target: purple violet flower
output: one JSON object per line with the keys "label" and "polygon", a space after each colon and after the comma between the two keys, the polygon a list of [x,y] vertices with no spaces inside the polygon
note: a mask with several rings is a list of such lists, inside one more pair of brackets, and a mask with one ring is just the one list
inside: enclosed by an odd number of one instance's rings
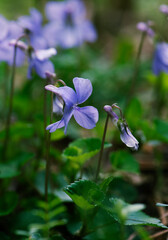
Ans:
{"label": "purple violet flower", "polygon": [[152,69],[153,67],[153,73],[157,76],[162,72],[168,73],[168,44],[164,42],[160,43],[159,42],[156,46],[156,47],[153,60],[153,64]]}
{"label": "purple violet flower", "polygon": [[56,55],[56,49],[52,48],[44,50],[36,50],[38,51],[30,50],[32,51],[29,57],[29,63],[28,72],[27,76],[29,80],[30,79],[32,78],[32,71],[35,70],[38,75],[42,78],[46,78],[46,72],[54,73],[54,66],[52,62],[47,58],[49,58],[54,55]]}
{"label": "purple violet flower", "polygon": [[135,137],[132,134],[127,124],[121,115],[122,119],[121,120],[113,110],[112,108],[113,106],[117,108],[121,111],[121,110],[117,105],[113,104],[112,106],[106,105],[104,106],[104,110],[108,113],[111,118],[111,119],[115,126],[117,126],[120,132],[120,138],[123,143],[125,143],[126,146],[134,150],[138,150],[139,144],[139,143]]}
{"label": "purple violet flower", "polygon": [[163,14],[168,15],[168,5],[164,4],[160,5],[160,8],[159,9]]}
{"label": "purple violet flower", "polygon": [[155,34],[152,28],[151,29],[151,25],[153,25],[151,21],[146,22],[148,23],[143,22],[139,22],[137,25],[137,29],[141,31],[142,32],[143,32],[147,34],[151,37],[154,37]]}
{"label": "purple violet flower", "polygon": [[48,47],[47,42],[43,34],[42,21],[42,16],[40,12],[36,9],[35,8],[31,8],[30,11],[30,16],[23,16],[19,17],[18,21],[18,25],[20,25],[25,33],[29,36],[30,40],[31,46],[36,49],[45,49]]}
{"label": "purple violet flower", "polygon": [[79,0],[66,0],[68,1],[60,2],[48,2],[46,5],[46,15],[50,22],[44,27],[44,34],[48,40],[49,46],[52,47],[58,45],[62,47],[63,48],[70,48],[75,47],[81,45],[84,41],[93,42],[96,40],[97,36],[96,32],[94,28],[94,27],[90,21],[86,19],[86,12],[84,4]]}
{"label": "purple violet flower", "polygon": [[[1,31],[0,38],[0,61],[4,61],[8,63],[10,65],[14,64],[13,63],[14,47],[10,44],[9,44],[12,39],[18,39],[22,34],[22,30],[15,21],[9,21],[5,19],[1,14],[0,17],[0,27]],[[23,64],[25,56],[24,52],[20,49],[18,47],[17,51],[16,60],[16,64],[17,66],[21,66]]]}
{"label": "purple violet flower", "polygon": [[92,85],[89,79],[79,78],[77,77],[73,79],[73,82],[76,92],[71,88],[67,86],[60,87],[58,88],[52,85],[48,85],[44,88],[46,89],[55,93],[55,94],[63,99],[65,105],[64,107],[63,116],[61,120],[46,127],[48,128],[45,128],[51,132],[55,131],[59,128],[61,128],[65,126],[65,128],[64,132],[66,133],[68,124],[73,115],[75,119],[78,124],[83,127],[87,129],[91,129],[94,128],[98,120],[99,115],[97,110],[95,107],[91,106],[79,107],[78,105],[83,103],[88,99],[92,92]]}

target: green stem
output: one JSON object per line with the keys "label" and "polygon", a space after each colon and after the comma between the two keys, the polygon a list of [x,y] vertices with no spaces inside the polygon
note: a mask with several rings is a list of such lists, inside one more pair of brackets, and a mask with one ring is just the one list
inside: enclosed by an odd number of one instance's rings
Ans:
{"label": "green stem", "polygon": [[15,72],[16,68],[16,58],[17,48],[17,44],[16,46],[15,44],[14,49],[13,64],[12,69],[11,84],[9,100],[9,110],[7,115],[6,124],[5,129],[6,127],[5,136],[3,150],[3,157],[5,161],[7,157],[7,153],[10,139],[10,130],[11,116],[13,107],[13,103],[14,87]]}
{"label": "green stem", "polygon": [[[48,136],[48,140],[46,146],[47,150],[46,155],[46,168],[45,183],[45,199],[47,203],[48,201],[48,185],[49,181],[50,167],[50,153],[51,137],[51,133],[49,133]],[[52,123],[53,117],[53,93],[51,93],[51,102],[50,117],[50,124]]]}
{"label": "green stem", "polygon": [[[46,129],[47,125],[47,91],[44,86],[44,101],[43,108],[44,122],[44,146],[46,146],[47,146],[47,133]],[[49,80],[47,77],[47,84],[46,82],[47,86],[49,84]],[[44,154],[45,156],[46,151],[45,147],[44,148]]]}
{"label": "green stem", "polygon": [[138,71],[139,69],[140,58],[143,46],[144,41],[146,34],[147,33],[143,32],[142,33],[139,46],[138,49],[137,55],[135,61],[133,76],[131,86],[129,92],[128,90],[129,96],[128,94],[128,99],[132,98],[136,85]]}
{"label": "green stem", "polygon": [[105,124],[103,136],[102,141],[101,148],[99,156],[98,164],[96,174],[95,181],[97,181],[99,175],[102,159],[104,147],[104,145],[107,129],[109,117],[108,113],[107,116]]}

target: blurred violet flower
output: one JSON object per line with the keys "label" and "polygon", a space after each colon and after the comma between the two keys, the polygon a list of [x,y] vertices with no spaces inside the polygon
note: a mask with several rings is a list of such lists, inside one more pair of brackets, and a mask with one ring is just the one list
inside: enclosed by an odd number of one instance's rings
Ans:
{"label": "blurred violet flower", "polygon": [[156,46],[156,47],[153,60],[153,64],[152,69],[153,67],[153,73],[158,76],[161,72],[163,72],[168,73],[168,44],[164,42],[160,43],[159,42]]}
{"label": "blurred violet flower", "polygon": [[152,28],[150,27],[154,24],[150,21],[146,22],[148,23],[143,22],[139,22],[137,25],[137,29],[140,30],[140,31],[145,33],[151,37],[154,37],[155,34]]}
{"label": "blurred violet flower", "polygon": [[23,41],[19,40],[18,42],[16,39],[12,39],[9,43],[10,46],[15,46],[15,45],[19,48],[24,51],[27,51],[28,49],[27,43],[26,45]]}
{"label": "blurred violet flower", "polygon": [[96,32],[94,27],[90,21],[86,19],[86,12],[84,4],[79,0],[66,0],[68,1],[58,2],[48,2],[46,5],[46,15],[49,21],[50,21],[44,28],[44,34],[48,41],[49,46],[52,47],[58,45],[62,47],[63,48],[70,48],[78,46],[80,46],[84,41],[93,42],[96,40],[97,36]]}
{"label": "blurred violet flower", "polygon": [[63,99],[65,106],[63,112],[63,116],[61,120],[48,126],[46,129],[51,131],[52,132],[56,131],[59,128],[61,128],[65,126],[65,128],[64,132],[66,133],[68,124],[73,115],[75,119],[78,124],[83,127],[87,129],[91,129],[94,128],[98,120],[98,116],[99,116],[98,112],[96,108],[92,106],[79,107],[78,105],[83,103],[88,99],[92,92],[92,85],[89,79],[79,78],[77,77],[73,79],[73,82],[76,92],[71,88],[67,86],[60,87],[58,88],[52,85],[48,85],[44,88],[46,89],[55,93],[55,94]]}
{"label": "blurred violet flower", "polygon": [[38,50],[34,51],[32,48],[29,58],[29,63],[28,72],[27,76],[29,80],[30,79],[32,78],[32,72],[34,69],[36,73],[42,78],[46,78],[46,72],[54,73],[54,68],[53,63],[48,59],[53,56],[57,54],[56,49],[52,48],[44,50]]}
{"label": "blurred violet flower", "polygon": [[163,4],[159,6],[161,7],[159,8],[162,13],[166,15],[168,15],[168,5]]}
{"label": "blurred violet flower", "polygon": [[43,34],[42,21],[42,16],[40,12],[34,8],[31,8],[30,11],[30,15],[28,16],[22,16],[18,18],[18,25],[21,26],[23,31],[28,35],[30,39],[30,43],[33,48],[38,49],[44,49],[48,47],[47,45],[47,41],[44,36]]}
{"label": "blurred violet flower", "polygon": [[[116,105],[114,103],[112,106],[106,105],[104,106],[104,110],[108,113],[112,120],[112,121],[116,127],[117,126],[120,132],[120,138],[123,143],[125,143],[125,145],[133,150],[138,150],[139,144],[139,143],[135,137],[132,134],[129,128],[122,115],[121,109]],[[121,114],[121,120],[117,115],[114,111],[113,111],[113,107],[119,109]]]}
{"label": "blurred violet flower", "polygon": [[[5,19],[1,14],[0,16],[0,27],[1,31],[0,38],[0,61],[4,61],[11,65],[13,64],[14,48],[12,44],[10,44],[10,41],[13,39],[18,39],[22,34],[22,30],[15,21],[9,21]],[[24,52],[19,48],[17,49],[16,60],[16,65],[19,66],[23,64],[25,56]]]}

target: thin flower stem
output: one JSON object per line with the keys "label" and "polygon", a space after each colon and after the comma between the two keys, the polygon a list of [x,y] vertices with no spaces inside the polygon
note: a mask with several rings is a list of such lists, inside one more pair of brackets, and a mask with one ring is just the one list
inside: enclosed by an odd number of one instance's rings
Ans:
{"label": "thin flower stem", "polygon": [[6,128],[5,135],[5,136],[3,148],[3,155],[4,161],[5,161],[7,157],[7,153],[10,139],[10,130],[11,116],[13,107],[13,103],[14,87],[15,74],[16,66],[16,59],[17,49],[17,45],[15,44],[14,48],[13,63],[12,68],[11,83],[9,99],[9,110],[7,116],[5,130]]}
{"label": "thin flower stem", "polygon": [[[49,181],[50,169],[50,150],[51,140],[50,142],[51,138],[51,133],[49,133],[48,136],[48,140],[46,145],[47,149],[46,156],[46,169],[45,184],[45,199],[47,203],[48,201],[48,185]],[[53,93],[51,93],[51,102],[50,117],[50,124],[52,123],[53,117]]]}
{"label": "thin flower stem", "polygon": [[105,124],[103,136],[102,141],[101,148],[99,156],[98,164],[96,174],[95,181],[97,181],[99,175],[102,159],[104,147],[104,145],[107,129],[109,117],[109,114],[107,114],[107,116]]}
{"label": "thin flower stem", "polygon": [[[44,146],[48,145],[47,144],[47,133],[46,129],[47,125],[47,91],[44,87],[44,101],[43,108],[44,122]],[[47,86],[49,84],[49,80],[47,77],[47,84],[46,82]],[[46,152],[44,149],[44,156]],[[45,150],[45,147],[44,148]]]}
{"label": "thin flower stem", "polygon": [[139,68],[140,58],[144,42],[146,36],[146,32],[142,32],[142,33],[139,45],[138,50],[135,61],[134,70],[132,80],[131,86],[129,92],[128,90],[129,96],[128,94],[128,99],[132,98],[135,88],[137,79],[137,76]]}

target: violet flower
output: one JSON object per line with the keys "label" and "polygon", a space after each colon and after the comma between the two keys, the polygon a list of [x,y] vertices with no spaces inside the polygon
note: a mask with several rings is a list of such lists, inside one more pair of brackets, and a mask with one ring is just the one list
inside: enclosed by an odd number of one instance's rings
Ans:
{"label": "violet flower", "polygon": [[33,48],[38,49],[44,49],[48,47],[47,45],[47,41],[44,36],[43,33],[42,20],[42,16],[40,12],[36,9],[35,8],[31,8],[30,11],[30,15],[28,16],[23,16],[19,17],[18,21],[18,25],[20,25],[25,33],[29,36],[30,40],[30,43]]}
{"label": "violet flower", "polygon": [[168,15],[168,5],[164,4],[160,5],[160,8],[159,8],[162,13],[166,15]]}
{"label": "violet flower", "polygon": [[137,29],[141,31],[142,32],[146,33],[148,36],[153,37],[154,37],[155,34],[152,28],[150,27],[153,25],[151,21],[146,22],[148,23],[143,22],[139,22],[137,25]]}
{"label": "violet flower", "polygon": [[135,137],[132,134],[123,116],[121,116],[121,120],[113,110],[112,107],[118,108],[121,112],[121,110],[117,105],[113,104],[112,106],[106,105],[104,106],[104,110],[108,113],[111,118],[111,119],[115,126],[117,126],[120,132],[120,138],[123,143],[125,143],[126,146],[134,150],[138,150],[139,144],[139,143]]}
{"label": "violet flower", "polygon": [[153,64],[152,69],[153,67],[153,73],[158,76],[161,72],[163,72],[168,73],[168,44],[164,42],[160,43],[159,42],[156,46],[156,47],[153,60]]}
{"label": "violet flower", "polygon": [[54,73],[54,66],[52,62],[48,59],[52,56],[57,54],[56,49],[52,48],[44,50],[36,50],[38,51],[31,50],[31,52],[29,58],[29,63],[28,72],[27,76],[29,80],[30,79],[32,78],[32,72],[34,69],[36,73],[42,78],[46,78],[46,72]]}
{"label": "violet flower", "polygon": [[67,86],[60,87],[58,88],[52,85],[48,85],[44,88],[46,89],[55,93],[55,94],[63,99],[65,105],[64,107],[63,116],[61,120],[48,126],[46,129],[52,132],[56,131],[59,128],[61,128],[65,126],[65,131],[64,131],[66,134],[68,123],[73,115],[75,119],[78,124],[83,127],[87,129],[91,129],[94,128],[98,120],[98,112],[96,108],[92,106],[79,107],[78,105],[83,103],[88,99],[92,92],[92,85],[89,79],[79,78],[77,77],[73,79],[73,82],[76,92],[71,88]]}
{"label": "violet flower", "polygon": [[81,45],[84,41],[93,42],[96,40],[97,36],[96,32],[94,28],[94,27],[90,21],[86,19],[86,12],[84,4],[79,0],[66,0],[68,1],[60,2],[48,2],[46,5],[46,15],[50,22],[44,27],[44,35],[48,38],[48,42],[51,48],[52,47],[58,45],[62,47],[63,48],[70,48],[75,47]]}
{"label": "violet flower", "polygon": [[[18,39],[22,34],[22,30],[15,21],[9,21],[5,19],[1,14],[0,17],[0,27],[1,31],[0,38],[0,61],[4,61],[8,63],[10,65],[14,64],[13,63],[14,48],[13,46],[9,44],[12,39]],[[24,52],[20,49],[18,47],[17,51],[16,60],[16,64],[17,66],[21,66],[23,64],[25,56]]]}

